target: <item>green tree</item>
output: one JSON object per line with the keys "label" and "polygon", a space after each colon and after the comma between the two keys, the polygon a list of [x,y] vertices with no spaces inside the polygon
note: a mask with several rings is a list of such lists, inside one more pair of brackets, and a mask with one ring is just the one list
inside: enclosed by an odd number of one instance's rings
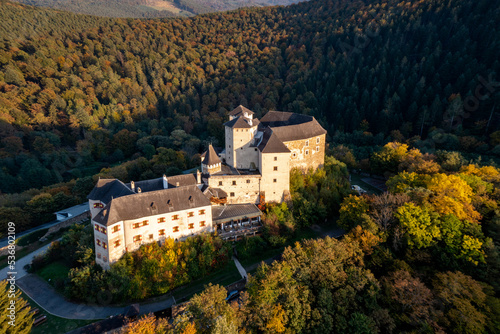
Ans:
{"label": "green tree", "polygon": [[428,211],[410,202],[405,204],[396,210],[395,216],[400,222],[405,231],[407,242],[410,248],[426,248],[436,243],[441,237],[441,232],[434,219],[432,219]]}

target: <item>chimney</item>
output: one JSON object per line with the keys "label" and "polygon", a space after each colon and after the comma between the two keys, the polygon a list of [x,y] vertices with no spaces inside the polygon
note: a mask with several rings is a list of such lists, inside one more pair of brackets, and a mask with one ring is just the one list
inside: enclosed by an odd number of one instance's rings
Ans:
{"label": "chimney", "polygon": [[164,173],[163,178],[163,185],[164,189],[168,189],[168,183],[166,175]]}
{"label": "chimney", "polygon": [[197,172],[197,177],[196,175],[197,184],[201,184],[201,173],[198,169]]}
{"label": "chimney", "polygon": [[141,193],[142,191],[140,187],[138,187],[137,190],[138,193]]}
{"label": "chimney", "polygon": [[135,192],[135,185],[134,181],[131,181],[131,190]]}

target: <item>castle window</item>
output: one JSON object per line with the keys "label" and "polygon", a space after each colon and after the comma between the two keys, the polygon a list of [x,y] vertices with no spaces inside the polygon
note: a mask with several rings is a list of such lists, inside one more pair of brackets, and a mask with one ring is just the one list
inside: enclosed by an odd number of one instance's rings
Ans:
{"label": "castle window", "polygon": [[96,239],[96,244],[99,246],[101,246],[101,241],[98,239]]}
{"label": "castle window", "polygon": [[274,160],[275,161],[277,161],[277,157],[275,155]]}
{"label": "castle window", "polygon": [[248,180],[247,178],[246,183],[249,184],[250,182],[249,178]]}
{"label": "castle window", "polygon": [[120,231],[120,227],[121,226],[117,225],[113,227],[113,233]]}
{"label": "castle window", "polygon": [[188,216],[187,214],[188,217],[193,217],[194,216],[194,212],[188,212]]}
{"label": "castle window", "polygon": [[219,181],[218,185],[221,186],[223,185],[223,182],[221,181]]}
{"label": "castle window", "polygon": [[142,235],[137,235],[133,237],[133,241],[135,242],[139,242],[142,241]]}
{"label": "castle window", "polygon": [[273,179],[273,183],[277,183],[277,179]]}
{"label": "castle window", "polygon": [[158,223],[164,223],[166,220],[166,218],[164,217],[159,217],[158,219]]}
{"label": "castle window", "polygon": [[107,234],[106,228],[102,227],[101,227],[100,231],[102,232],[100,233]]}
{"label": "castle window", "polygon": [[297,154],[296,153],[292,153],[292,157],[295,158],[296,158]]}
{"label": "castle window", "polygon": [[172,220],[178,220],[179,219],[179,215],[173,215],[172,218]]}
{"label": "castle window", "polygon": [[232,184],[233,186],[236,185],[236,181],[232,181]]}
{"label": "castle window", "polygon": [[309,140],[306,140],[305,145],[307,148],[309,145]]}
{"label": "castle window", "polygon": [[257,151],[257,148],[255,148],[255,151]]}
{"label": "castle window", "polygon": [[107,245],[106,242],[102,242],[102,247],[105,249],[107,249]]}
{"label": "castle window", "polygon": [[316,139],[316,143],[319,144],[320,142],[320,137],[317,137]]}
{"label": "castle window", "polygon": [[119,247],[121,243],[120,240],[116,240],[114,243],[114,246],[115,248]]}
{"label": "castle window", "polygon": [[316,146],[316,152],[319,152],[320,148],[319,146]]}
{"label": "castle window", "polygon": [[100,259],[101,259],[101,254],[99,253],[97,253],[97,258]]}
{"label": "castle window", "polygon": [[273,169],[273,171],[278,171],[278,166],[274,166]]}
{"label": "castle window", "polygon": [[173,232],[179,232],[179,226],[174,226],[173,228]]}
{"label": "castle window", "polygon": [[190,229],[194,229],[194,223],[190,223],[189,225],[188,223],[188,228]]}
{"label": "castle window", "polygon": [[161,229],[160,231],[159,229],[159,236],[164,236],[165,234],[165,229]]}
{"label": "castle window", "polygon": [[146,220],[142,222],[142,225],[145,226],[149,225],[149,222],[150,221]]}
{"label": "castle window", "polygon": [[199,215],[204,215],[205,214],[205,210],[203,209],[201,210],[199,210]]}
{"label": "castle window", "polygon": [[206,226],[206,222],[204,221],[200,221],[200,227],[205,227]]}
{"label": "castle window", "polygon": [[132,226],[133,229],[139,228],[140,227],[140,223],[134,223]]}
{"label": "castle window", "polygon": [[93,206],[95,208],[103,208],[104,207],[103,203],[94,203]]}
{"label": "castle window", "polygon": [[100,230],[99,225],[95,224],[95,230],[98,231]]}
{"label": "castle window", "polygon": [[149,234],[149,238],[151,241],[154,237],[154,235],[153,234]]}
{"label": "castle window", "polygon": [[305,150],[305,155],[308,155],[309,154],[309,150]]}
{"label": "castle window", "polygon": [[107,257],[105,256],[103,256],[103,261],[106,262],[107,262]]}
{"label": "castle window", "polygon": [[235,195],[235,193],[234,192],[230,192],[230,197],[234,197]]}

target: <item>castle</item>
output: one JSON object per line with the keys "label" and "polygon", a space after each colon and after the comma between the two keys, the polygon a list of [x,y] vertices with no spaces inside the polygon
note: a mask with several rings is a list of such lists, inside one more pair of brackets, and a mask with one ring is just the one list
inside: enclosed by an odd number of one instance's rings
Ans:
{"label": "castle", "polygon": [[88,197],[94,234],[97,263],[106,269],[126,252],[135,250],[142,244],[156,241],[161,242],[168,237],[178,240],[203,232],[216,232],[229,238],[238,235],[256,233],[260,228],[260,211],[256,205],[265,202],[281,202],[289,197],[289,177],[291,168],[316,169],[324,164],[326,130],[311,116],[286,112],[270,111],[259,121],[252,111],[240,105],[229,114],[229,121],[225,123],[225,148],[218,154],[211,144],[202,156],[201,171],[194,173],[127,183],[114,179],[100,179]]}

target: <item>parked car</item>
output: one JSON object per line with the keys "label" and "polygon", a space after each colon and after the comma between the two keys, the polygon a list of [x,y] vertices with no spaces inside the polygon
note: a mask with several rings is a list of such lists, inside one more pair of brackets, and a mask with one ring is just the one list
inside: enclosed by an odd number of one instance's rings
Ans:
{"label": "parked car", "polygon": [[358,194],[366,193],[366,190],[365,190],[359,186],[357,185],[353,185],[352,184],[351,189],[358,192]]}
{"label": "parked car", "polygon": [[225,300],[228,302],[229,302],[236,299],[240,296],[240,292],[237,290],[233,290],[228,293],[228,295]]}

